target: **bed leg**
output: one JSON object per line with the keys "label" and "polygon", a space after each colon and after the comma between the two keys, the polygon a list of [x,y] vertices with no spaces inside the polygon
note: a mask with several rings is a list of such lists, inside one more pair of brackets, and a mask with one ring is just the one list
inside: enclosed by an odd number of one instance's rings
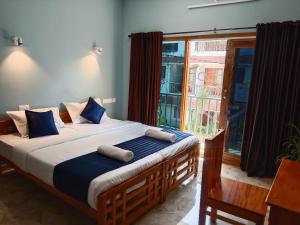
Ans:
{"label": "bed leg", "polygon": [[195,179],[198,175],[198,167],[199,161],[196,157],[196,159],[193,160],[195,160],[194,165],[194,177]]}
{"label": "bed leg", "polygon": [[195,166],[194,164],[195,168],[194,168],[195,170],[194,177],[195,179],[198,175],[199,160],[199,156],[200,156],[199,152],[200,148],[200,145],[198,145],[195,150],[195,157],[194,155],[195,159],[194,158],[195,162]]}
{"label": "bed leg", "polygon": [[195,179],[198,175],[198,172],[196,171],[195,170],[194,177]]}
{"label": "bed leg", "polygon": [[8,164],[7,162],[3,161],[0,159],[0,175],[7,174],[5,173],[10,173],[15,171],[13,167]]}
{"label": "bed leg", "polygon": [[97,218],[97,225],[105,225],[105,222],[103,218],[105,217],[100,213],[99,214],[99,209],[98,207]]}
{"label": "bed leg", "polygon": [[2,175],[3,171],[4,164],[0,159],[0,175]]}
{"label": "bed leg", "polygon": [[166,200],[166,198],[161,198],[159,202],[159,204],[163,204]]}
{"label": "bed leg", "polygon": [[195,179],[198,175],[198,167],[199,161],[197,160],[195,164],[195,170],[194,177]]}
{"label": "bed leg", "polygon": [[166,194],[167,189],[166,184],[167,186],[167,169],[168,161],[167,159],[164,163],[163,161],[162,168],[162,178],[161,193],[161,197],[159,203],[160,204],[164,203],[166,200],[166,196],[167,192]]}
{"label": "bed leg", "polygon": [[98,202],[97,219],[97,225],[106,225],[106,209],[105,205],[106,201],[106,195],[104,194],[99,196],[98,197]]}
{"label": "bed leg", "polygon": [[163,190],[162,191],[161,197],[159,203],[159,204],[163,204],[166,200],[166,194],[167,196],[166,189],[165,189]]}

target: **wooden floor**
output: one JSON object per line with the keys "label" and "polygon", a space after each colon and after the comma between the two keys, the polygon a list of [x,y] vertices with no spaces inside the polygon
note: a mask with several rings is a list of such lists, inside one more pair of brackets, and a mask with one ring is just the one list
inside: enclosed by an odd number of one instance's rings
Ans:
{"label": "wooden floor", "polygon": [[[59,200],[24,178],[16,174],[11,174],[0,177],[0,225],[94,225],[95,223],[76,210]],[[202,160],[200,162],[199,175],[196,179],[189,183],[182,185],[167,197],[167,201],[163,204],[159,205],[135,223],[138,225],[197,225],[200,195],[200,188]],[[222,171],[222,176],[240,180],[244,182],[250,183],[265,187],[269,187],[271,183],[271,179],[263,179],[249,178],[242,172],[238,169],[230,166],[224,165]],[[226,224],[223,221],[216,224]],[[31,198],[33,194],[35,197]],[[210,224],[208,219],[208,224]]]}

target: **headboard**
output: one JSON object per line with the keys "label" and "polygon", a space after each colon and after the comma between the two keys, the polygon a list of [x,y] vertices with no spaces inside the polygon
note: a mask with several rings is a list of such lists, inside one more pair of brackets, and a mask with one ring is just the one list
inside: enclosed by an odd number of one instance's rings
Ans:
{"label": "headboard", "polygon": [[[17,130],[13,121],[14,120],[8,119],[6,120],[0,120],[0,135],[5,135],[18,132],[17,131]],[[66,111],[64,112],[60,112],[60,116],[64,123],[71,123],[72,121],[70,117],[68,112]]]}

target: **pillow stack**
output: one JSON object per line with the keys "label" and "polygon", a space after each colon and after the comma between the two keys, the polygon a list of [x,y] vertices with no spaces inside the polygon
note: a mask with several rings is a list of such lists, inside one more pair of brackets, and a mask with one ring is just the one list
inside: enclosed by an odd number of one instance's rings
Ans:
{"label": "pillow stack", "polygon": [[105,109],[92,98],[90,97],[88,101],[88,102],[83,110],[80,115],[82,117],[94,123],[95,124],[99,124],[101,119],[102,118],[105,111]]}
{"label": "pillow stack", "polygon": [[[18,131],[22,137],[28,137],[29,135],[28,125],[28,121],[26,116],[25,111],[7,111],[8,116],[12,119]],[[53,107],[51,108],[47,108],[33,109],[29,112],[36,112],[40,113],[47,112],[51,111],[55,126],[58,129],[64,127],[64,124],[60,117],[59,113],[59,109],[57,107]],[[51,119],[51,116],[49,116],[48,119]]]}
{"label": "pillow stack", "polygon": [[90,97],[88,101],[89,102],[77,103],[64,103],[65,106],[74,124],[91,123],[98,124],[103,122],[109,118],[106,112],[105,113],[105,108],[103,107],[99,98],[94,99]]}
{"label": "pillow stack", "polygon": [[58,130],[55,124],[54,116],[52,111],[42,112],[37,112],[26,110],[25,109],[25,114],[27,119],[28,125],[28,134],[30,139],[40,137],[59,134]]}
{"label": "pillow stack", "polygon": [[[12,119],[19,133],[23,137],[27,137],[32,138],[59,134],[58,129],[64,127],[64,122],[61,120],[58,107],[53,107],[51,108],[45,108],[35,109],[23,111],[7,111],[8,116]],[[71,118],[74,124],[86,123],[90,123],[99,124],[110,118],[106,115],[105,108],[101,105],[101,102],[99,98],[94,99],[90,97],[88,102],[80,103],[64,103]]]}

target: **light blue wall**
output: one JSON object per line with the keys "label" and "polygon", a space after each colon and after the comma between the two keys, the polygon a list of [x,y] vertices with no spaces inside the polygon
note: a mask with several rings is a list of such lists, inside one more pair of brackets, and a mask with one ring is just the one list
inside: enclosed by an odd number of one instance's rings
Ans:
{"label": "light blue wall", "polygon": [[133,32],[140,32],[155,31],[159,30],[165,32],[172,32],[196,30],[218,28],[253,26],[260,22],[266,22],[292,20],[300,19],[300,0],[259,0],[255,2],[215,7],[190,10],[186,7],[191,4],[196,4],[202,1],[197,0],[125,0],[124,9],[124,28],[123,43],[124,47],[123,60],[123,76],[121,81],[123,89],[122,92],[123,100],[118,101],[122,103],[121,110],[123,112],[122,117],[126,119],[127,112],[129,73],[130,51],[130,39],[126,36]]}
{"label": "light blue wall", "polygon": [[[116,97],[119,102],[120,89],[118,81],[122,70],[122,41],[121,37],[123,33],[122,25],[123,1],[119,0],[0,0],[0,115],[4,114],[6,110],[16,110],[19,104],[29,104],[33,107],[55,106],[64,101],[80,101],[92,96],[98,96],[102,98],[111,97]],[[23,37],[24,47],[18,48],[10,47],[9,36],[14,34]],[[97,42],[98,46],[103,48],[104,54],[99,57],[91,54],[93,39]],[[117,104],[107,105],[109,113],[113,116],[117,114]]]}
{"label": "light blue wall", "polygon": [[[130,50],[130,39],[126,36],[133,32],[152,31],[159,30],[166,32],[187,31],[192,30],[244,26],[252,26],[259,22],[279,21],[300,19],[300,0],[260,0],[256,2],[192,10],[187,10],[186,6],[200,1],[198,0],[56,0],[0,0],[0,116],[7,110],[16,110],[19,104],[29,104],[33,107],[55,106],[64,101],[80,101],[85,99],[89,96],[98,96],[102,98],[117,97],[117,104],[107,105],[109,113],[118,118],[126,118],[128,97]],[[24,41],[24,47],[18,49],[9,47],[10,43],[6,37],[14,34],[21,36]],[[105,51],[101,57],[94,57],[90,55],[91,46],[94,39],[101,48]],[[97,60],[99,68],[95,68],[95,60]]]}

